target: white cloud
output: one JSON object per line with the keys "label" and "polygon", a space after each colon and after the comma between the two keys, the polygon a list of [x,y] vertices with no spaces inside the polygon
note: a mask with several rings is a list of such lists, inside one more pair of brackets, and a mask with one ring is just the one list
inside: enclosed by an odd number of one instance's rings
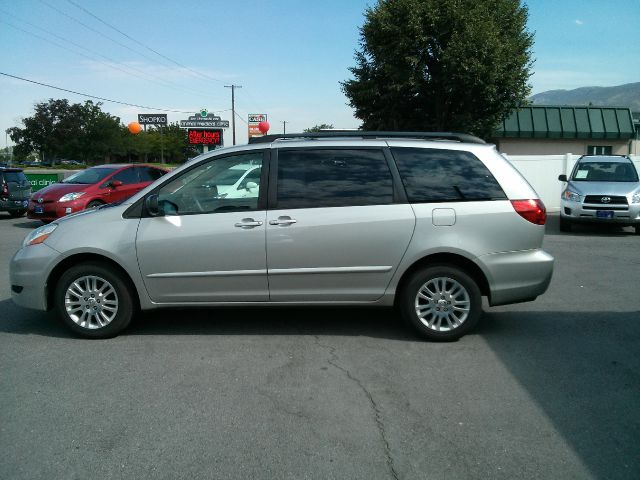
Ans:
{"label": "white cloud", "polygon": [[585,23],[581,20],[577,19],[575,20],[575,24],[579,25],[583,25]]}

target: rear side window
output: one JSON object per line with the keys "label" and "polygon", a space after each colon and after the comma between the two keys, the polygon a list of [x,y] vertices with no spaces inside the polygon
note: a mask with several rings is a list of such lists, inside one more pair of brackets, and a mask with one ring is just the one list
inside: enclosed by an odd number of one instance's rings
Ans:
{"label": "rear side window", "polygon": [[475,156],[469,152],[453,150],[410,148],[391,148],[394,157],[409,199],[410,203],[465,201],[494,200],[502,200],[507,198],[501,187],[485,165]]}
{"label": "rear side window", "polygon": [[382,150],[332,149],[302,149],[300,150],[280,150],[278,154],[277,193],[277,209],[376,205],[393,203],[393,181]]}

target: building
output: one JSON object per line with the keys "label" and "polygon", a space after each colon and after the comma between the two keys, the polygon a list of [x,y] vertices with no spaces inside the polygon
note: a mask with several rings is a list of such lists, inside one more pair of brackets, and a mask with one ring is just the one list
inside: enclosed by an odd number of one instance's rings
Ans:
{"label": "building", "polygon": [[512,155],[556,155],[570,153],[574,154],[619,155],[634,153],[633,148],[638,148],[636,127],[630,109],[618,107],[552,106],[536,106],[523,107],[515,111],[503,121],[492,140],[501,152]]}

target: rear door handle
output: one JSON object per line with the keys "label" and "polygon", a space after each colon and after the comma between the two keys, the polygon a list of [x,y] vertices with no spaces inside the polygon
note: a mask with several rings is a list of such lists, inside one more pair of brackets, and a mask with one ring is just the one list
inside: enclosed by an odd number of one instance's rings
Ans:
{"label": "rear door handle", "polygon": [[281,216],[283,217],[278,217],[278,219],[270,220],[269,223],[271,225],[279,225],[283,226],[290,225],[296,223],[298,221],[287,216]]}
{"label": "rear door handle", "polygon": [[242,228],[252,228],[263,225],[263,221],[256,221],[252,218],[243,218],[241,222],[235,223],[235,227]]}

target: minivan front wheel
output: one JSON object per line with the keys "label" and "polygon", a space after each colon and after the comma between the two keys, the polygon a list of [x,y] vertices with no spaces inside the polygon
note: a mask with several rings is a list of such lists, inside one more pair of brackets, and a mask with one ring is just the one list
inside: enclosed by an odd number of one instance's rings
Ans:
{"label": "minivan front wheel", "polygon": [[458,339],[469,331],[478,323],[482,310],[482,302],[480,289],[476,283],[468,274],[454,266],[443,265],[426,268],[415,273],[409,280],[400,294],[400,309],[403,317],[423,336],[429,339],[447,341]]}
{"label": "minivan front wheel", "polygon": [[57,285],[55,296],[57,310],[64,323],[72,330],[81,336],[88,338],[107,338],[115,336],[128,326],[133,316],[134,304],[126,284],[119,273],[109,266],[101,263],[83,263],[70,268],[61,277]]}

